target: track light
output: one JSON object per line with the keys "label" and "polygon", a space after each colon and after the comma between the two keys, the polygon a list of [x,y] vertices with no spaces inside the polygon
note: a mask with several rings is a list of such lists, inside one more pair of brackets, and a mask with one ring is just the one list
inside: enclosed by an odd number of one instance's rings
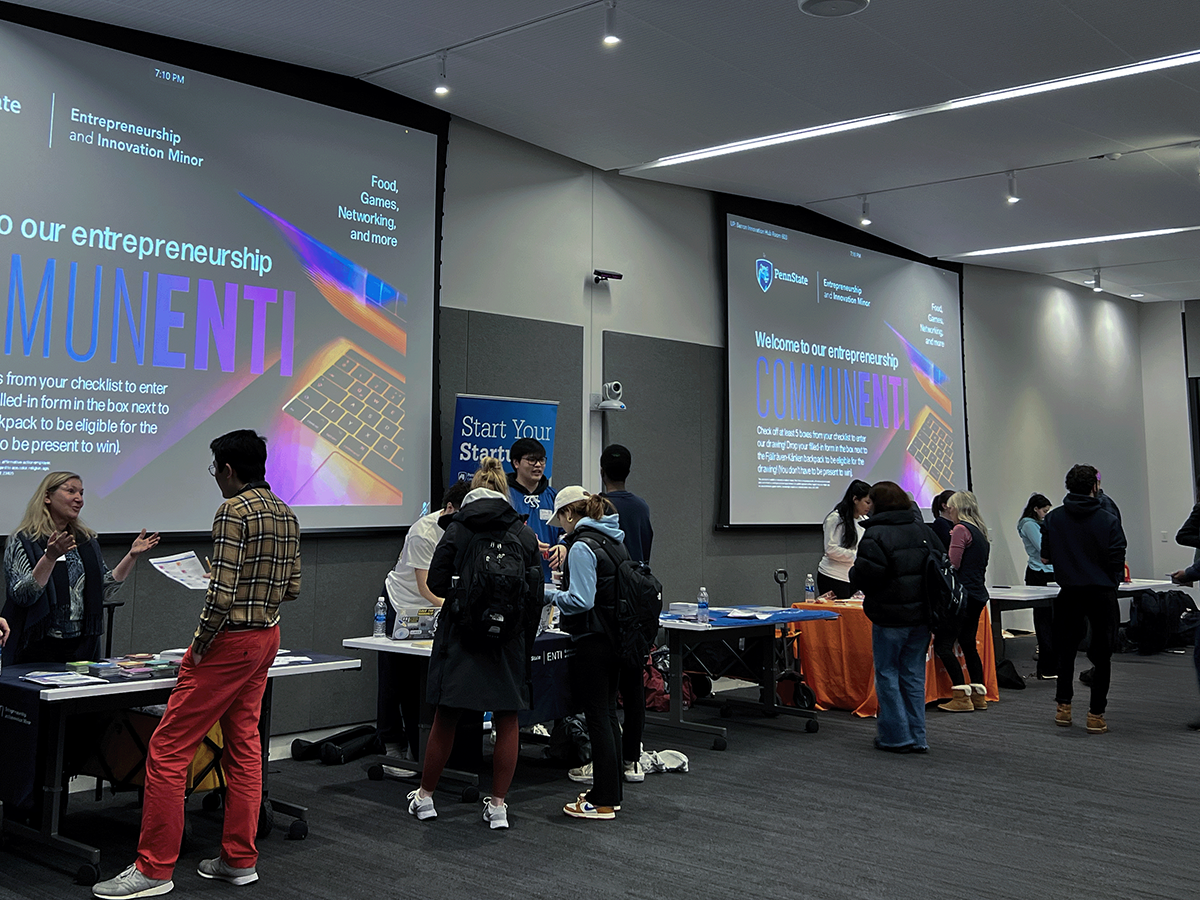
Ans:
{"label": "track light", "polygon": [[860,224],[862,227],[866,227],[870,225],[872,221],[869,215],[869,202],[866,196],[863,194],[860,220]]}
{"label": "track light", "polygon": [[1007,202],[1010,204],[1015,204],[1019,202],[1020,198],[1016,190],[1016,175],[1015,171],[1009,171],[1007,175],[1008,181]]}
{"label": "track light", "polygon": [[1097,267],[1094,271],[1094,280],[1092,290],[1097,293],[1102,292],[1100,269]]}
{"label": "track light", "polygon": [[434,91],[438,96],[443,96],[449,93],[449,89],[446,77],[446,65],[447,53],[442,53],[437,55],[439,67],[438,78]]}
{"label": "track light", "polygon": [[605,11],[605,27],[603,41],[604,45],[613,46],[620,43],[621,39],[617,32],[615,22],[615,0],[607,0]]}

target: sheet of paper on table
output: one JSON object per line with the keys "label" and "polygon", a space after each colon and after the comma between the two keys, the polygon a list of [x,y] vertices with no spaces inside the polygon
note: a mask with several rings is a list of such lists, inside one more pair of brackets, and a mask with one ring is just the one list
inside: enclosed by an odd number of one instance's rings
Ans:
{"label": "sheet of paper on table", "polygon": [[192,590],[207,590],[209,583],[209,579],[200,561],[193,550],[170,556],[155,558],[150,560],[151,565],[161,573]]}
{"label": "sheet of paper on table", "polygon": [[20,676],[21,680],[32,683],[48,686],[56,687],[75,686],[100,683],[105,683],[105,679],[98,677],[72,672],[58,672],[36,671]]}

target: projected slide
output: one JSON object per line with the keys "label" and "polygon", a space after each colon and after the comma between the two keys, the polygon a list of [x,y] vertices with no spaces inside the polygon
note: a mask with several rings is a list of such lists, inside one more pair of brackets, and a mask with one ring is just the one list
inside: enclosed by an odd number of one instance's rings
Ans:
{"label": "projected slide", "polygon": [[965,489],[967,482],[960,333],[959,277],[955,273],[728,214],[725,225],[728,253],[728,336],[729,524],[820,523],[838,502],[852,479],[896,481],[925,508],[935,494],[947,488]]}
{"label": "projected slide", "polygon": [[89,502],[83,517],[102,531],[208,529],[219,496],[207,471],[210,439],[234,428],[254,428],[268,436],[268,481],[311,528],[408,523],[417,517],[429,486],[437,139],[435,135],[23,27],[0,22],[0,277],[6,298],[0,382],[0,532],[12,529],[45,470],[69,469],[82,474]]}

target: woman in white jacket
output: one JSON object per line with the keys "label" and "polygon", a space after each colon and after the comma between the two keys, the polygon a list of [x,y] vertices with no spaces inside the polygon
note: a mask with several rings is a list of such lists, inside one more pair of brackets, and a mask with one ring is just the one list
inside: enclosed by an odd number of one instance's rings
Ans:
{"label": "woman in white jacket", "polygon": [[870,485],[862,480],[853,480],[847,489],[843,498],[825,519],[823,527],[824,543],[824,554],[818,566],[817,589],[819,596],[832,591],[838,599],[846,599],[852,596],[854,589],[849,582],[849,571],[856,559],[858,542],[863,533],[863,527],[859,522],[871,512]]}

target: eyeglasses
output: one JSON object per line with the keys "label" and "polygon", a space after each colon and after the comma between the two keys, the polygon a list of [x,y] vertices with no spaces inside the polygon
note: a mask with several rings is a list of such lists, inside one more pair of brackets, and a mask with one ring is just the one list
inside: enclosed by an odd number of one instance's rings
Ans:
{"label": "eyeglasses", "polygon": [[215,462],[208,466],[208,471],[211,476],[215,476],[217,470]]}

